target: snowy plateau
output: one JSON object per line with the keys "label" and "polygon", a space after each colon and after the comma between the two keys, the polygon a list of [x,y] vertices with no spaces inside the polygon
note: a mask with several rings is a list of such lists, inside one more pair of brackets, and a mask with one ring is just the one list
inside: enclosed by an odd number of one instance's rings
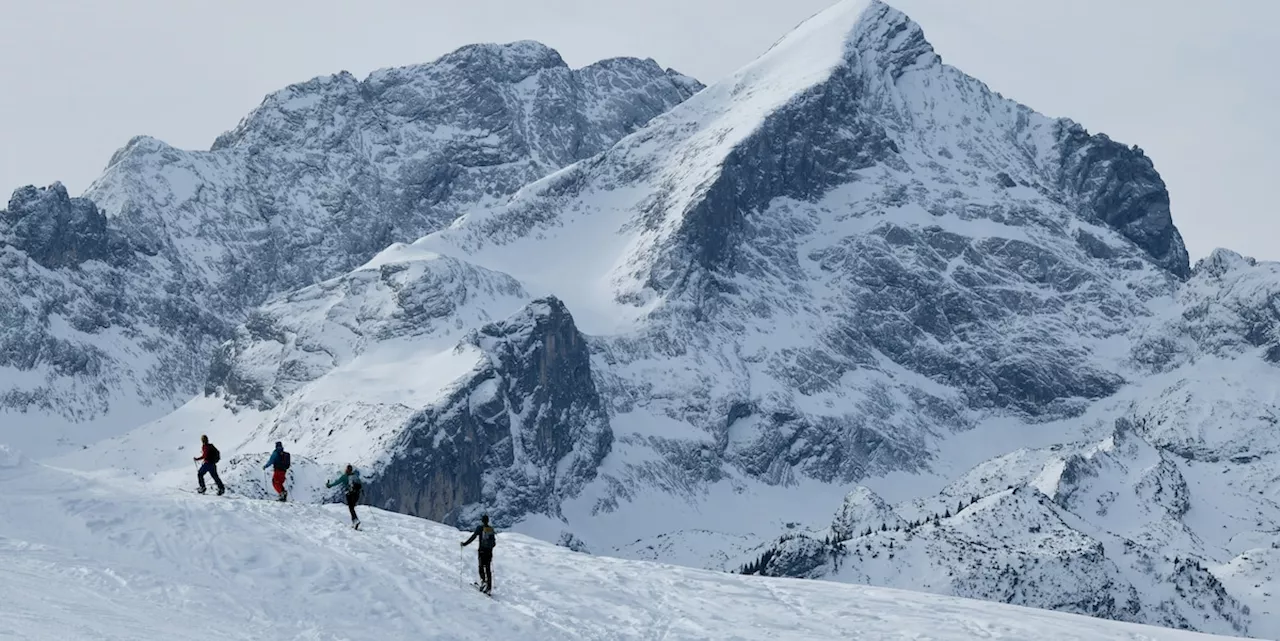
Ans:
{"label": "snowy plateau", "polygon": [[[1013,102],[940,60],[917,23],[878,0],[843,0],[805,22],[749,65],[709,87],[648,60],[616,59],[574,70],[539,43],[470,46],[423,66],[311,80],[273,95],[207,152],[178,151],[148,137],[131,140],[82,198],[59,187],[18,189],[0,218],[3,310],[0,379],[3,507],[0,631],[28,638],[143,638],[222,618],[304,638],[455,638],[515,632],[521,638],[1193,639],[1209,634],[1280,639],[1272,565],[1280,563],[1280,267],[1221,249],[1191,265],[1159,173],[1141,150]],[[494,602],[457,586],[466,567],[455,541],[484,512],[503,530]],[[346,462],[365,471],[368,532],[346,531],[326,481]],[[221,448],[229,498],[189,495],[201,433]],[[295,453],[289,504],[269,503],[261,467],[276,440]]]}

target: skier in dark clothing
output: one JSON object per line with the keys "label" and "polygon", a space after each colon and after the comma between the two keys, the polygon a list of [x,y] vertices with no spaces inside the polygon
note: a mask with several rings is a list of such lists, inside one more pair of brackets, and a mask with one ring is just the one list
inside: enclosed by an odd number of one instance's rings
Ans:
{"label": "skier in dark clothing", "polygon": [[344,485],[346,503],[350,511],[353,527],[358,530],[360,525],[355,509],[359,499],[362,488],[362,482],[358,470],[348,463],[343,474],[331,482],[326,482],[326,489],[339,485]]}
{"label": "skier in dark clothing", "polygon": [[276,442],[274,451],[266,463],[263,467],[264,470],[269,467],[273,467],[272,485],[278,496],[278,500],[282,502],[287,500],[287,491],[284,486],[287,472],[290,466],[290,454],[284,450],[281,442]]}
{"label": "skier in dark clothing", "polygon": [[226,489],[219,477],[216,466],[220,459],[220,454],[216,447],[210,443],[207,435],[201,435],[202,446],[201,455],[192,460],[197,461],[204,461],[198,471],[198,492],[202,494],[206,492],[204,477],[206,473],[210,475],[217,486],[217,495],[222,495]]}
{"label": "skier in dark clothing", "polygon": [[478,587],[487,594],[491,592],[493,585],[492,572],[491,567],[493,551],[496,544],[496,532],[489,522],[488,514],[481,516],[482,523],[475,529],[470,537],[460,545],[464,547],[479,537],[478,565],[480,580]]}

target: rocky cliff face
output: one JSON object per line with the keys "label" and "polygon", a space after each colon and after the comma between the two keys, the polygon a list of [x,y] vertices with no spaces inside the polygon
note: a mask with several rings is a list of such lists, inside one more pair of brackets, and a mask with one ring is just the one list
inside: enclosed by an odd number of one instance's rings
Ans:
{"label": "rocky cliff face", "polygon": [[1064,120],[1059,131],[1060,166],[1059,186],[1075,200],[1083,216],[1095,218],[1120,233],[1142,250],[1159,265],[1183,279],[1190,275],[1189,257],[1180,234],[1172,222],[1169,193],[1153,164],[1137,146],[1127,147],[1101,134],[1091,136],[1080,125]]}
{"label": "rocky cliff face", "polygon": [[91,201],[80,198],[71,198],[60,183],[45,189],[27,187],[15,191],[2,218],[4,240],[5,244],[25,253],[40,266],[53,270],[80,265],[94,259],[113,266],[123,265],[133,257],[126,241],[113,229],[108,229],[106,218]]}
{"label": "rocky cliff face", "polygon": [[605,407],[593,381],[587,340],[578,331],[563,303],[554,298],[535,300],[511,319],[484,326],[467,337],[457,349],[477,349],[483,354],[480,365],[452,388],[450,395],[408,420],[392,450],[396,452],[370,485],[369,500],[374,504],[448,523],[471,523],[484,511],[502,528],[532,513],[559,516],[559,503],[575,495],[594,477],[603,458],[609,453],[613,437]]}

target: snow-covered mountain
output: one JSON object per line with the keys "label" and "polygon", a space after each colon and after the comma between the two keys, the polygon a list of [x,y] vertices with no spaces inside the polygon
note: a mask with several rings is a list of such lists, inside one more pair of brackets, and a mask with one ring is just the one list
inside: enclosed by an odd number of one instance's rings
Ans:
{"label": "snow-covered mountain", "polygon": [[62,187],[19,189],[0,218],[0,244],[7,264],[0,285],[10,316],[2,341],[0,407],[22,446],[43,453],[58,440],[77,446],[162,415],[200,390],[213,350],[252,309],[270,297],[341,274],[363,263],[392,242],[411,240],[447,225],[471,204],[505,197],[526,183],[602,150],[701,88],[700,83],[646,60],[621,58],[571,70],[554,50],[534,42],[465,47],[429,64],[377,71],[361,82],[346,72],[295,85],[273,94],[208,151],[181,151],[149,137],[137,137],[113,156],[103,176],[80,198],[70,198]]}
{"label": "snow-covered mountain", "polygon": [[493,597],[472,590],[474,552],[459,547],[464,531],[373,508],[361,508],[361,532],[346,527],[344,507],[256,501],[237,496],[212,497],[155,488],[129,479],[69,473],[39,465],[0,445],[0,560],[0,635],[34,641],[93,638],[144,641],[192,637],[194,630],[212,631],[227,641],[273,638],[337,641],[372,638],[392,640],[446,639],[625,640],[734,640],[858,638],[874,641],[914,638],[960,641],[979,636],[997,641],[1213,641],[1216,637],[984,602],[862,586],[835,586],[808,581],[742,576],[580,554],[517,534],[500,532],[495,552]]}
{"label": "snow-covered mountain", "polygon": [[489,512],[500,525],[579,550],[712,568],[882,584],[1199,630],[1266,636],[1280,627],[1269,607],[1269,564],[1280,538],[1275,445],[1280,352],[1280,268],[1221,250],[1192,267],[1172,218],[1166,187],[1143,151],[1008,100],[941,60],[910,18],[877,0],[844,0],[806,22],[754,62],[589,156],[502,197],[472,198],[455,221],[411,243],[395,243],[353,270],[274,298],[250,314],[216,356],[203,396],[161,419],[63,460],[66,465],[126,467],[165,483],[189,483],[190,469],[171,469],[202,432],[234,454],[226,478],[246,489],[260,485],[259,460],[278,439],[321,467],[352,461],[366,470],[371,503],[452,524]]}
{"label": "snow-covered mountain", "polygon": [[1206,541],[1217,537],[1215,528],[1228,513],[1215,504],[1214,483],[1181,474],[1191,464],[1145,442],[1134,425],[1121,419],[1112,436],[1100,442],[1062,445],[1035,450],[1020,450],[984,463],[934,496],[910,502],[886,512],[881,499],[863,487],[850,493],[825,536],[804,533],[783,537],[742,568],[743,573],[816,578],[886,586],[904,586],[945,594],[990,598],[1023,605],[1230,634],[1263,633],[1274,621],[1266,617],[1256,626],[1251,605],[1233,596],[1206,563]]}

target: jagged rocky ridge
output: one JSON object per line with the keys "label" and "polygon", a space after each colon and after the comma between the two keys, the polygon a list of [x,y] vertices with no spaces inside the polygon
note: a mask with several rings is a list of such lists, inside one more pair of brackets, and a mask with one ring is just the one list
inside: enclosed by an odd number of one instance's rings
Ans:
{"label": "jagged rocky ridge", "polygon": [[1121,418],[1110,437],[1097,443],[1074,443],[1037,450],[1020,450],[980,465],[933,496],[886,510],[884,501],[864,487],[851,492],[828,530],[791,534],[764,548],[741,572],[774,576],[795,576],[914,588],[1125,620],[1229,634],[1248,634],[1254,621],[1251,608],[1232,595],[1216,575],[1207,541],[1218,535],[1202,519],[1187,518],[1190,511],[1204,512],[1218,497],[1193,493],[1181,470],[1191,464],[1141,438],[1142,426]]}
{"label": "jagged rocky ridge", "polygon": [[10,317],[0,351],[16,375],[0,389],[0,408],[20,416],[26,433],[48,430],[48,439],[22,437],[27,451],[44,451],[59,433],[83,443],[157,416],[199,391],[213,347],[231,337],[248,310],[273,296],[337,276],[361,264],[392,242],[410,240],[447,225],[471,204],[506,197],[525,184],[606,147],[702,88],[696,81],[647,60],[618,58],[571,70],[554,50],[535,42],[467,46],[428,64],[377,71],[361,82],[346,72],[294,85],[272,95],[208,151],[181,151],[149,137],[137,137],[113,156],[103,176],[80,198],[69,198],[62,187],[19,189],[1,218],[7,265],[3,285]]}

